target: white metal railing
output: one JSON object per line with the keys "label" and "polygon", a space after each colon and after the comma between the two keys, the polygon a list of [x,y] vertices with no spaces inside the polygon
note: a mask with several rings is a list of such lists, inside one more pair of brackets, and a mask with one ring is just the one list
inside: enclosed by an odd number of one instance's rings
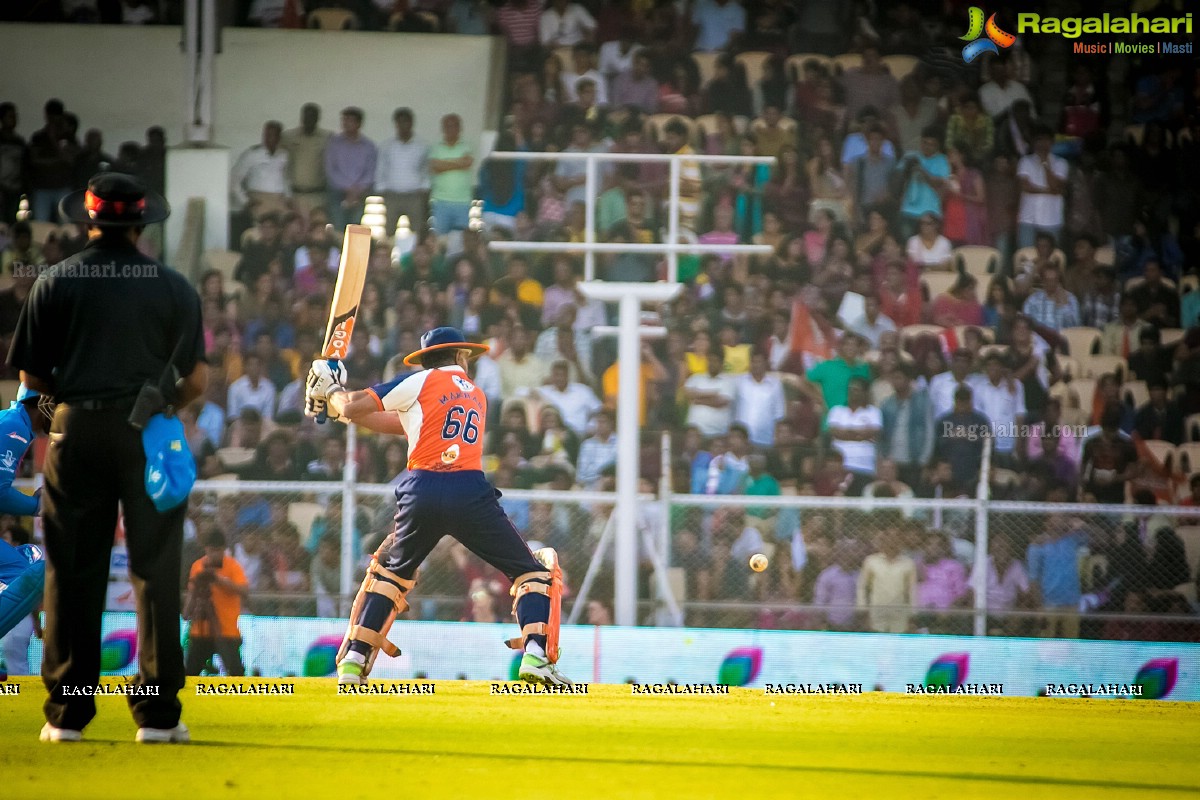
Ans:
{"label": "white metal railing", "polygon": [[[488,248],[500,252],[519,252],[584,253],[584,281],[595,281],[595,253],[642,253],[666,255],[668,262],[667,283],[677,283],[678,254],[685,253],[771,254],[772,248],[768,245],[732,245],[679,242],[680,232],[679,204],[682,162],[726,164],[774,164],[776,159],[771,156],[733,156],[697,154],[550,152],[497,151],[489,154],[488,159],[516,161],[582,161],[585,165],[585,220],[584,243],[517,241],[492,241]],[[669,163],[669,178],[668,221],[666,242],[660,244],[616,243],[597,243],[595,233],[595,208],[598,191],[596,167],[600,163]]]}

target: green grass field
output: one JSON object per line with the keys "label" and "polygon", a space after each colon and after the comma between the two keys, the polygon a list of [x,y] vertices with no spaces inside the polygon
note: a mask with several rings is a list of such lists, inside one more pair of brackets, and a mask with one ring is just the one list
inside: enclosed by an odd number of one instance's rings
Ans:
{"label": "green grass field", "polygon": [[1170,798],[1200,795],[1200,762],[1195,752],[1200,716],[1197,704],[1173,702],[971,697],[944,698],[875,694],[856,696],[764,696],[760,690],[734,689],[729,696],[632,696],[628,686],[591,686],[589,696],[491,696],[486,682],[437,681],[434,696],[336,696],[333,679],[295,679],[295,696],[196,696],[193,680],[183,694],[184,718],[195,740],[190,746],[138,746],[123,697],[104,697],[81,745],[38,743],[44,692],[39,680],[26,678],[19,696],[0,695],[0,799],[34,798],[330,798],[611,798],[973,798]]}

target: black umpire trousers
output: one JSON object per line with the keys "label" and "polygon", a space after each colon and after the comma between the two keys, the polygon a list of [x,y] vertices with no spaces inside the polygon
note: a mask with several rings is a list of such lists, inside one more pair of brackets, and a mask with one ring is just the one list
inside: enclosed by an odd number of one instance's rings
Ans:
{"label": "black umpire trousers", "polygon": [[139,671],[134,683],[157,688],[158,695],[129,695],[130,710],[138,727],[171,728],[178,724],[181,708],[177,695],[186,681],[180,637],[180,558],[187,503],[164,514],[157,511],[145,491],[145,457],[140,433],[127,423],[130,406],[91,411],[61,403],[56,409],[46,458],[43,518],[47,557],[43,679],[49,694],[43,709],[48,722],[60,728],[82,730],[96,714],[94,697],[78,693],[77,687],[95,687],[101,672],[101,626],[118,511],[122,507],[131,581],[137,602]]}

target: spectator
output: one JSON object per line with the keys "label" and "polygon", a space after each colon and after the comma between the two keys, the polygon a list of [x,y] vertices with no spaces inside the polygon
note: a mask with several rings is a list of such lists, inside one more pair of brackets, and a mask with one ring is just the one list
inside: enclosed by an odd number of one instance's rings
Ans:
{"label": "spectator", "polygon": [[936,124],[939,117],[938,102],[936,98],[924,95],[921,84],[915,75],[910,75],[902,81],[899,87],[900,102],[891,109],[896,131],[896,143],[902,153],[920,150],[923,132]]}
{"label": "spectator", "polygon": [[21,196],[26,192],[29,163],[29,150],[24,138],[17,134],[18,115],[16,106],[9,102],[1,102],[0,107],[0,224],[8,225],[15,222]]}
{"label": "spectator", "polygon": [[942,294],[935,298],[931,307],[932,323],[949,328],[961,326],[982,326],[984,322],[984,310],[977,298],[977,279],[968,273],[960,273],[955,282]]}
{"label": "spectator", "polygon": [[342,616],[339,605],[340,589],[340,543],[337,533],[330,532],[320,538],[315,557],[311,563],[310,587],[316,596],[316,611],[318,617],[332,618]]}
{"label": "spectator", "polygon": [[597,68],[596,61],[596,50],[592,45],[583,43],[572,46],[573,71],[563,73],[562,79],[565,102],[583,105],[582,93],[586,81],[590,81],[595,90],[594,105],[598,107],[608,107],[608,94],[607,81]]}
{"label": "spectator", "polygon": [[103,138],[100,130],[93,128],[86,132],[82,149],[76,156],[74,164],[75,189],[85,189],[90,179],[98,172],[105,170],[115,161],[114,157],[103,150]]}
{"label": "spectator", "polygon": [[865,222],[872,211],[892,207],[894,203],[891,188],[891,177],[895,169],[896,160],[894,152],[888,152],[892,145],[885,137],[885,129],[876,121],[865,129],[865,151],[849,161],[848,180],[854,201],[854,206],[860,222]]}
{"label": "spectator", "polygon": [[543,47],[551,48],[575,46],[585,42],[590,42],[595,33],[596,21],[582,5],[565,0],[552,0],[542,12],[539,22],[539,38]]}
{"label": "spectator", "polygon": [[594,433],[581,443],[576,466],[576,480],[581,487],[588,490],[595,490],[605,469],[615,464],[617,453],[617,441],[615,433],[615,419],[613,413],[606,409],[602,409],[594,415]]}
{"label": "spectator", "polygon": [[723,50],[736,41],[746,31],[746,11],[738,0],[698,0],[691,8],[690,22],[697,28],[694,49],[701,52],[711,52]]}
{"label": "spectator", "polygon": [[314,103],[307,103],[302,106],[300,116],[300,126],[284,131],[281,138],[281,143],[288,153],[288,181],[291,194],[299,212],[305,215],[314,209],[326,207],[325,150],[333,133],[319,127],[320,107]]}
{"label": "spectator", "polygon": [[537,391],[542,400],[557,409],[565,425],[578,437],[584,438],[589,419],[601,408],[601,402],[587,384],[569,381],[570,365],[566,360],[557,360],[551,364],[548,384],[538,387]]}
{"label": "spectator", "polygon": [[295,251],[293,275],[295,293],[301,296],[317,295],[325,282],[336,277],[340,261],[340,254],[323,221],[315,220],[309,224],[307,242]]}
{"label": "spectator", "polygon": [[234,418],[239,417],[245,408],[252,408],[264,418],[271,419],[274,415],[276,389],[273,383],[265,377],[264,370],[265,366],[260,355],[252,351],[244,355],[243,360],[244,374],[229,386],[226,410],[229,416]]}
{"label": "spectator", "polygon": [[1070,166],[1065,160],[1052,153],[1053,133],[1044,126],[1039,126],[1034,133],[1033,152],[1018,161],[1017,174],[1021,189],[1018,219],[1017,247],[1028,247],[1034,245],[1036,233],[1048,233],[1056,244],[1060,238],[1064,221],[1064,198]]}
{"label": "spectator", "polygon": [[820,362],[809,369],[806,375],[809,395],[829,409],[847,404],[849,384],[852,379],[859,378],[870,381],[870,366],[860,359],[861,347],[861,340],[857,335],[848,332],[843,333],[838,345],[838,357]]}
{"label": "spectator", "polygon": [[[610,88],[619,75],[629,73],[633,68],[633,62],[642,48],[637,43],[637,31],[635,25],[623,20],[618,27],[615,39],[597,37],[602,43],[599,48],[599,63],[598,68]],[[619,108],[621,103],[614,103]]]}
{"label": "spectator", "polygon": [[940,194],[951,173],[948,159],[939,151],[940,139],[938,129],[929,126],[921,134],[920,150],[907,152],[897,165],[903,184],[903,197],[900,210],[902,219],[910,235],[923,215],[930,214],[940,218],[942,211]]}
{"label": "spectator", "polygon": [[561,360],[568,364],[570,371],[570,380],[592,386],[596,380],[592,369],[592,343],[589,331],[577,329],[576,325],[578,314],[576,307],[572,304],[560,306],[555,324],[540,333],[537,338],[534,350],[536,356],[545,363]]}
{"label": "spectator", "polygon": [[995,120],[1010,109],[1014,103],[1021,101],[1032,104],[1032,99],[1027,89],[1022,83],[1011,79],[1008,59],[1001,57],[994,57],[990,64],[990,81],[982,85],[979,90],[979,102],[985,112]]}
{"label": "spectator", "polygon": [[541,385],[546,377],[548,365],[534,356],[530,348],[530,334],[523,324],[513,324],[504,351],[496,360],[500,375],[501,385],[501,396],[506,399],[513,398],[524,398],[533,389]]}
{"label": "spectator", "polygon": [[845,328],[861,337],[868,345],[870,349],[879,349],[881,337],[888,332],[895,332],[897,328],[895,322],[882,313],[879,298],[873,293],[867,293],[863,299],[863,311],[862,315],[848,322]]}
{"label": "spectator", "polygon": [[724,371],[724,354],[720,346],[709,349],[706,358],[706,372],[692,375],[685,381],[683,391],[688,402],[687,425],[696,429],[706,438],[728,434],[733,417],[737,384],[734,376]]}
{"label": "spectator", "polygon": [[895,393],[882,402],[879,456],[895,463],[899,479],[910,487],[918,485],[922,468],[929,461],[935,435],[933,411],[929,394],[925,389],[914,386],[912,368],[901,362],[895,365],[887,376]]}
{"label": "spectator", "polygon": [[974,394],[969,385],[959,385],[953,394],[953,407],[951,411],[936,418],[934,423],[935,441],[933,457],[934,463],[948,465],[954,486],[958,489],[970,490],[978,480],[985,441],[991,434],[991,421],[973,407]]}
{"label": "spectator", "polygon": [[1171,349],[1162,347],[1160,331],[1152,325],[1142,329],[1138,337],[1139,349],[1128,356],[1129,374],[1127,380],[1142,380],[1151,383],[1166,383],[1172,372],[1173,362]]}
{"label": "spectator", "polygon": [[975,406],[990,422],[993,439],[993,463],[1002,467],[1013,464],[1016,456],[1018,443],[1024,441],[1017,433],[1018,426],[1023,424],[1027,413],[1024,386],[1006,374],[1005,358],[1000,354],[992,352],[986,359],[985,379],[976,382],[973,386]]}
{"label": "spectator", "polygon": [[496,28],[504,35],[508,43],[509,61],[510,69],[515,73],[535,73],[541,60],[540,35],[540,19],[542,11],[541,4],[535,0],[508,0],[496,10],[494,20]]}
{"label": "spectator", "polygon": [[42,249],[33,242],[32,226],[28,222],[22,221],[12,225],[11,230],[12,240],[0,253],[0,274],[7,277],[37,278],[37,269],[44,264]]}
{"label": "spectator", "polygon": [[1062,276],[1058,266],[1052,263],[1047,265],[1041,270],[1042,288],[1034,291],[1027,299],[1023,308],[1023,313],[1036,324],[1055,331],[1066,328],[1079,326],[1081,322],[1078,299],[1062,286]]}
{"label": "spectator", "polygon": [[747,431],[743,426],[735,424],[730,427],[727,439],[728,446],[726,452],[716,456],[710,461],[704,490],[705,494],[731,495],[744,493],[749,477],[749,467],[750,445]]}
{"label": "spectator", "polygon": [[1127,291],[1137,305],[1139,316],[1144,320],[1160,328],[1174,328],[1179,326],[1180,310],[1181,306],[1178,292],[1164,281],[1161,266],[1157,260],[1146,260],[1143,269],[1144,280]]}
{"label": "spectator", "polygon": [[282,237],[283,225],[281,216],[273,211],[258,216],[254,235],[243,245],[241,257],[234,272],[234,278],[245,286],[254,286],[261,275],[272,273],[273,278],[290,279],[294,270],[294,255],[285,248]]}
{"label": "spectator", "polygon": [[58,221],[58,203],[72,190],[74,160],[79,151],[79,146],[68,121],[62,101],[53,98],[44,105],[45,125],[30,137],[28,181],[32,194],[31,212],[35,221]]}
{"label": "spectator", "polygon": [[[1070,271],[1078,277],[1078,282],[1081,287],[1078,293],[1080,309],[1080,321],[1083,326],[1104,329],[1110,324],[1119,321],[1122,294],[1115,280],[1115,270],[1107,265],[1097,265],[1089,271],[1082,264],[1075,264]],[[1076,354],[1072,352],[1071,356],[1089,355],[1085,353]],[[1136,318],[1136,304],[1132,315]],[[1080,250],[1077,242],[1076,251]]]}
{"label": "spectator", "polygon": [[289,155],[286,149],[281,148],[282,124],[277,121],[269,121],[263,125],[261,143],[244,151],[235,163],[230,181],[232,210],[250,220],[254,220],[267,213],[279,213],[287,210],[290,192],[288,179],[289,169]]}
{"label": "spectator", "polygon": [[[753,95],[747,83],[744,70],[734,60],[731,54],[724,53],[716,60],[713,77],[704,88],[704,102],[706,111],[711,114],[724,114],[729,117],[740,116],[753,117],[754,113]],[[735,150],[729,154],[737,154]],[[710,135],[715,132],[707,131]]]}
{"label": "spectator", "polygon": [[[945,611],[960,605],[968,590],[966,567],[951,556],[949,539],[944,533],[933,531],[925,537],[923,560],[920,569],[921,580],[918,585],[918,604],[926,611]],[[931,632],[950,632],[964,628],[956,619],[947,615],[926,613],[925,617],[930,623]]]}
{"label": "spectator", "polygon": [[830,408],[825,422],[830,435],[831,446],[842,454],[845,467],[854,474],[854,478],[846,493],[851,496],[860,496],[863,487],[872,481],[875,475],[877,447],[883,424],[880,410],[869,404],[869,379],[857,377],[850,379],[846,405],[837,405]]}
{"label": "spectator", "polygon": [[321,457],[308,463],[305,472],[304,480],[325,481],[332,481],[341,480],[344,473],[346,453],[344,440],[337,434],[326,438],[321,444]]}
{"label": "spectator", "polygon": [[880,49],[876,43],[869,41],[862,47],[862,66],[846,70],[841,79],[842,86],[846,99],[846,116],[851,119],[856,119],[863,108],[889,109],[900,103],[900,95],[898,83],[880,59]]}
{"label": "spectator", "polygon": [[[1139,475],[1138,458],[1135,446],[1120,430],[1122,411],[1118,403],[1110,403],[1104,407],[1100,422],[1100,432],[1085,442],[1081,460],[1081,485],[1084,502],[1120,504],[1125,502],[1126,483]],[[1034,567],[1030,562],[1031,573]]]}
{"label": "spectator", "polygon": [[751,443],[758,447],[769,448],[774,445],[775,425],[785,417],[785,398],[783,386],[779,378],[768,373],[768,360],[765,351],[755,349],[751,354],[749,372],[738,376],[734,383],[733,420],[747,429]]}
{"label": "spectator", "polygon": [[948,152],[951,147],[958,147],[965,157],[976,161],[991,156],[994,148],[994,123],[992,117],[982,113],[979,100],[974,95],[967,95],[961,99],[957,111],[949,117],[944,141]]}
{"label": "spectator", "polygon": [[387,233],[394,231],[400,216],[406,216],[414,232],[422,233],[428,219],[429,165],[429,146],[413,134],[414,116],[410,108],[397,108],[393,114],[396,136],[380,146],[375,179],[375,191],[382,192],[387,210]]}
{"label": "spectator", "polygon": [[341,133],[334,135],[328,140],[324,152],[324,162],[327,191],[327,209],[330,221],[339,232],[348,224],[358,222],[363,215],[365,198],[370,191],[375,178],[377,159],[377,148],[371,140],[361,133],[364,115],[362,110],[356,107],[346,107],[341,114]]}
{"label": "spectator", "polygon": [[638,49],[632,57],[632,68],[616,75],[612,82],[612,105],[616,108],[634,108],[646,114],[653,114],[658,112],[658,93],[659,87],[651,72],[651,63],[649,55],[645,51]]}
{"label": "spectator", "polygon": [[470,168],[474,162],[470,147],[460,139],[462,120],[456,113],[442,116],[441,124],[443,135],[443,141],[429,149],[428,168],[432,174],[430,196],[435,231],[442,236],[456,230],[465,230],[468,225],[470,208],[473,196],[473,188]]}
{"label": "spectator", "polygon": [[1027,553],[1030,580],[1041,597],[1043,609],[1046,613],[1040,636],[1074,639],[1079,637],[1079,602],[1082,594],[1081,589],[1078,551],[1088,543],[1087,532],[1073,528],[1072,521],[1066,515],[1054,514],[1047,519],[1045,531],[1030,544]]}
{"label": "spectator", "polygon": [[[1020,620],[1010,619],[1005,612],[1033,607],[1034,596],[1028,574],[1021,560],[1017,558],[1011,537],[994,533],[989,538],[986,571],[986,602],[988,610],[988,635],[1017,635],[1023,627]],[[967,591],[968,605],[974,605],[974,587],[979,585],[977,572],[972,570]]]}
{"label": "spectator", "polygon": [[957,245],[989,245],[991,240],[987,216],[986,193],[982,176],[975,166],[976,159],[961,141],[947,147],[947,157],[951,170],[951,176],[946,183],[943,204],[945,220],[945,236]]}
{"label": "spectator", "polygon": [[813,604],[824,607],[822,612],[825,618],[827,630],[842,631],[857,630],[854,622],[858,580],[859,574],[856,547],[849,540],[841,540],[834,546],[832,563],[821,571],[817,578],[813,591]]}
{"label": "spectator", "polygon": [[918,232],[909,238],[906,247],[906,253],[909,261],[917,265],[923,270],[951,271],[954,267],[953,248],[949,239],[941,234],[939,227],[939,216],[932,212],[925,212],[920,215],[918,222]]}
{"label": "spectator", "polygon": [[[1127,359],[1140,345],[1142,333],[1153,326],[1139,318],[1138,300],[1128,292],[1120,298],[1118,318],[1104,326],[1100,346],[1100,354],[1117,355]],[[1088,354],[1071,354],[1077,356]]]}
{"label": "spectator", "polygon": [[1167,380],[1161,379],[1147,380],[1150,401],[1138,409],[1135,418],[1135,431],[1143,440],[1163,440],[1175,445],[1182,445],[1184,438],[1184,417],[1177,404],[1169,399]]}
{"label": "spectator", "polygon": [[917,605],[917,575],[915,561],[901,553],[901,543],[895,531],[880,531],[876,538],[877,552],[866,557],[858,576],[856,599],[858,608],[867,612],[867,626],[870,631],[883,633],[905,633],[909,631],[913,606]]}
{"label": "spectator", "polygon": [[231,556],[226,554],[226,536],[220,528],[211,528],[201,537],[206,556],[194,562],[189,573],[187,607],[183,616],[191,621],[188,637],[187,675],[198,676],[209,666],[214,655],[219,656],[227,675],[235,677],[245,675],[240,652],[241,640],[238,622],[243,600],[248,596],[248,582],[240,564]]}

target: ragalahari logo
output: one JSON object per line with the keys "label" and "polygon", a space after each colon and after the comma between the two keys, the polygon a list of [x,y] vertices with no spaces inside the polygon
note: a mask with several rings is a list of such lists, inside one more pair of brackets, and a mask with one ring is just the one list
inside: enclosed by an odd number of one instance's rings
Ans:
{"label": "ragalahari logo", "polygon": [[314,677],[331,676],[336,674],[336,657],[343,639],[342,635],[329,635],[323,636],[312,642],[306,652],[302,670],[302,675],[306,677]]}
{"label": "ragalahari logo", "polygon": [[[969,12],[969,28],[967,34],[959,38],[970,43],[963,48],[962,54],[964,62],[969,64],[985,52],[998,54],[1000,50],[1009,48],[1017,40],[1015,36],[1002,30],[996,22],[996,15],[992,14],[986,21],[984,11],[978,7],[970,7]],[[987,38],[979,38],[985,34]]]}
{"label": "ragalahari logo", "polygon": [[966,679],[969,667],[969,653],[948,653],[940,656],[930,664],[924,682],[926,686],[937,686],[949,689],[957,689]]}
{"label": "ragalahari logo", "polygon": [[756,679],[761,671],[763,656],[763,649],[756,647],[744,647],[735,649],[729,652],[720,665],[718,673],[718,683],[727,686],[746,686]]}
{"label": "ragalahari logo", "polygon": [[1178,658],[1156,658],[1145,663],[1137,672],[1134,683],[1142,686],[1141,699],[1161,699],[1166,697],[1176,685],[1178,671]]}

